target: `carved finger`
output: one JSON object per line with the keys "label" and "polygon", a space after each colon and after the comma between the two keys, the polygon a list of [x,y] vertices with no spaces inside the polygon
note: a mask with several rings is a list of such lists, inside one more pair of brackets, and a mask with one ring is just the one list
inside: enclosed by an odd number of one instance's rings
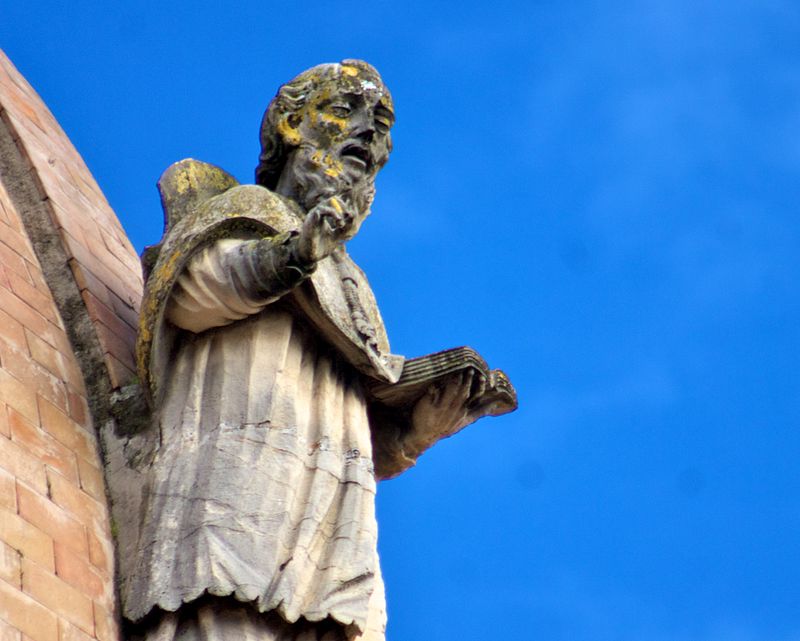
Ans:
{"label": "carved finger", "polygon": [[341,228],[342,224],[341,218],[335,210],[331,208],[325,208],[320,211],[321,222],[325,226],[325,230],[330,234],[334,234]]}
{"label": "carved finger", "polygon": [[487,379],[482,373],[478,372],[475,377],[470,396],[470,404],[477,402],[485,393],[487,386]]}
{"label": "carved finger", "polygon": [[438,385],[434,384],[428,388],[428,393],[430,401],[433,406],[438,406],[440,402],[442,394],[442,389]]}
{"label": "carved finger", "polygon": [[354,214],[351,207],[346,205],[340,198],[335,196],[328,199],[331,206],[335,211],[340,221],[346,226],[352,223],[354,218]]}
{"label": "carved finger", "polygon": [[339,214],[343,214],[344,211],[344,207],[338,197],[332,196],[328,201],[329,205]]}
{"label": "carved finger", "polygon": [[469,369],[463,373],[462,378],[459,399],[462,403],[466,402],[470,395],[471,390],[473,385],[474,371],[475,370]]}
{"label": "carved finger", "polygon": [[442,384],[442,405],[451,406],[455,398],[457,398],[461,384],[461,376],[458,373],[445,379]]}
{"label": "carved finger", "polygon": [[446,393],[446,397],[442,405],[446,408],[449,415],[451,416],[463,410],[468,396],[471,383],[471,378],[466,371],[451,376],[447,382]]}

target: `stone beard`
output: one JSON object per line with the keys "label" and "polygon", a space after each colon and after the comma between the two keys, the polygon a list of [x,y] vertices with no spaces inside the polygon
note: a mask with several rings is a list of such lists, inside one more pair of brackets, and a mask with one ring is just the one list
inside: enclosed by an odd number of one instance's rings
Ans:
{"label": "stone beard", "polygon": [[375,193],[374,176],[352,171],[349,167],[345,167],[341,173],[335,176],[325,174],[318,161],[319,151],[310,144],[302,144],[294,152],[284,171],[286,187],[289,192],[296,194],[296,200],[305,211],[310,211],[317,205],[332,197],[338,197],[345,202],[350,202],[362,219],[368,217]]}

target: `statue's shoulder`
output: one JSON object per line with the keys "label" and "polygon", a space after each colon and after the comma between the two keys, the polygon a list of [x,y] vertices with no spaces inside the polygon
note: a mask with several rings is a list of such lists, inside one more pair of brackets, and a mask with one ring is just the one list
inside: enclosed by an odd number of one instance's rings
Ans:
{"label": "statue's shoulder", "polygon": [[162,175],[158,182],[164,212],[165,236],[161,244],[168,236],[179,237],[203,235],[204,231],[222,224],[225,228],[233,226],[265,226],[279,232],[289,231],[297,228],[302,220],[302,213],[295,202],[258,185],[242,185],[230,174],[216,165],[193,159],[185,159],[171,165]]}
{"label": "statue's shoulder", "polygon": [[211,198],[220,195],[239,185],[238,181],[232,175],[215,165],[193,159],[185,159],[173,164],[164,171],[157,184],[161,197],[166,229],[174,228],[181,220],[190,215]]}

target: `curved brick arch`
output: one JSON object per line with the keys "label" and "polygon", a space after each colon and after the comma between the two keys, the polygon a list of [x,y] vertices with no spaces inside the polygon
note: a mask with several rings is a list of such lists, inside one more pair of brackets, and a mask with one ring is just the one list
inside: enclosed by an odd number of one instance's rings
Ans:
{"label": "curved brick arch", "polygon": [[115,640],[119,638],[115,609],[113,545],[97,433],[109,420],[108,402],[111,391],[127,383],[134,370],[132,352],[142,286],[139,261],[119,222],[83,162],[45,105],[0,51],[0,637],[22,641]]}

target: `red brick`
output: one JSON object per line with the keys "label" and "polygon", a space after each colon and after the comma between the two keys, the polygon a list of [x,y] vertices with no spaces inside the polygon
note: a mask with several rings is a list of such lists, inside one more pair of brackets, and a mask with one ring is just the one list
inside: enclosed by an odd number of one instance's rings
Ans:
{"label": "red brick", "polygon": [[47,489],[46,473],[44,464],[31,453],[4,436],[0,436],[0,468],[31,486],[44,495]]}
{"label": "red brick", "polygon": [[99,501],[106,502],[105,483],[102,471],[97,466],[97,462],[89,462],[82,458],[78,458],[78,467],[80,483],[80,487],[89,494]]}
{"label": "red brick", "polygon": [[14,513],[17,513],[16,487],[15,477],[3,469],[0,469],[0,507]]}
{"label": "red brick", "polygon": [[120,318],[130,327],[137,331],[139,322],[139,309],[142,293],[141,288],[136,291],[127,291],[122,294],[109,289],[113,309],[116,314]]}
{"label": "red brick", "polygon": [[132,369],[115,358],[110,354],[106,354],[102,357],[108,369],[108,375],[111,380],[111,387],[118,388],[127,385],[132,381],[136,379],[136,375]]}
{"label": "red brick", "polygon": [[92,207],[78,201],[77,196],[70,199],[65,195],[55,194],[52,188],[48,188],[52,209],[51,214],[62,234],[67,234],[72,238],[84,245],[101,244],[102,240],[98,233],[93,234],[93,230],[88,228],[82,210],[90,211]]}
{"label": "red brick", "polygon": [[0,618],[19,630],[35,641],[58,641],[58,627],[56,614],[40,603],[4,582],[0,581]]}
{"label": "red brick", "polygon": [[84,301],[92,319],[100,322],[124,343],[124,354],[133,353],[133,349],[136,339],[136,330],[121,319],[113,310],[103,303],[89,291],[84,291],[83,294]]}
{"label": "red brick", "polygon": [[82,379],[82,375],[70,351],[67,356],[56,349],[50,344],[26,329],[26,335],[31,353],[34,359],[50,372],[68,383],[75,385]]}
{"label": "red brick", "polygon": [[30,263],[36,263],[37,261],[33,248],[27,235],[14,228],[9,224],[0,224],[0,243],[5,245],[16,253],[22,258]]}
{"label": "red brick", "polygon": [[[43,109],[43,104],[28,82],[25,79],[16,69],[10,61],[6,59],[4,63],[5,71],[10,84],[8,84],[10,97],[22,100],[32,109],[41,105]],[[37,109],[37,112],[41,114],[42,109]]]}
{"label": "red brick", "polygon": [[129,271],[138,272],[140,267],[137,254],[124,234],[121,229],[106,230],[101,227],[100,231],[107,248]]}
{"label": "red brick", "polygon": [[[57,193],[48,193],[48,198],[54,203],[67,203],[77,205],[79,211],[82,210],[89,211],[90,205],[73,181],[64,179],[61,169],[65,163],[61,163],[58,167],[60,175],[58,181],[59,189]],[[71,222],[85,226],[87,225],[86,216],[76,216],[58,216],[57,220],[60,222],[62,218],[67,218]],[[61,160],[67,160],[66,158]]]}
{"label": "red brick", "polygon": [[54,569],[53,543],[51,538],[39,529],[16,514],[0,509],[0,540],[21,553],[24,558],[30,559],[47,568]]}
{"label": "red brick", "polygon": [[65,229],[63,235],[68,256],[76,260],[95,275],[102,274],[104,283],[113,278],[126,281],[126,268],[111,254],[103,247],[90,247],[80,239],[73,236]]}
{"label": "red brick", "polygon": [[47,283],[41,270],[29,265],[29,273],[33,282],[33,286],[40,291],[49,293],[50,289]]}
{"label": "red brick", "polygon": [[38,413],[36,405],[36,397],[35,392],[5,370],[0,370],[0,402],[4,402],[18,411],[31,421],[38,422]]}
{"label": "red brick", "polygon": [[75,626],[62,619],[59,619],[59,641],[94,641],[94,637],[87,634]]}
{"label": "red brick", "polygon": [[41,126],[36,110],[34,108],[35,102],[29,100],[27,96],[14,93],[7,96],[4,105],[8,105],[8,98],[11,98],[11,104],[5,108],[17,118],[31,122]]}
{"label": "red brick", "polygon": [[0,263],[0,286],[8,290],[12,290],[11,282],[7,275],[6,271]]}
{"label": "red brick", "polygon": [[[0,84],[4,89],[1,93],[5,93],[7,98],[11,98],[28,95],[25,90],[26,82],[10,61],[5,56],[1,49],[0,51],[0,65],[2,65],[0,76]],[[7,105],[4,109],[10,109]],[[3,103],[7,102],[5,98]]]}
{"label": "red brick", "polygon": [[[28,136],[23,136],[25,149],[26,153],[31,164],[35,167],[37,175],[41,178],[49,178],[57,180],[57,171],[54,171],[59,161],[56,145],[52,145],[47,149],[39,133],[29,128],[27,129],[34,135]],[[50,195],[46,189],[45,194]]]}
{"label": "red brick", "polygon": [[30,638],[28,637],[23,638],[21,631],[11,625],[0,619],[0,641],[25,641]]}
{"label": "red brick", "polygon": [[134,369],[121,362],[111,354],[105,353],[104,360],[108,370],[112,388],[120,388],[130,383],[137,378]]}
{"label": "red brick", "polygon": [[17,211],[8,196],[5,189],[4,190],[0,184],[0,220],[14,230],[18,232],[22,231],[22,226],[19,221],[19,216],[17,215]]}
{"label": "red brick", "polygon": [[[22,323],[12,317],[4,311],[0,309],[0,328],[3,328],[0,332],[0,339],[9,345],[20,351],[27,353],[28,349]],[[0,272],[2,268],[0,265]]]}
{"label": "red brick", "polygon": [[26,352],[0,342],[0,363],[11,375],[25,385],[28,390],[36,392],[57,406],[66,410],[67,406],[66,387],[62,380],[51,373],[29,356]]}
{"label": "red brick", "polygon": [[16,210],[9,198],[7,193],[0,183],[0,217],[13,229],[18,232],[23,232],[23,226]]}
{"label": "red brick", "polygon": [[76,282],[81,292],[88,291],[90,292],[101,301],[108,306],[112,304],[110,292],[104,282],[99,279],[84,265],[83,265],[74,258],[70,258],[69,264],[74,276]]}
{"label": "red brick", "polygon": [[98,456],[97,446],[95,438],[86,428],[69,417],[60,409],[42,397],[38,397],[39,412],[41,417],[41,427],[54,437],[81,457],[88,460],[95,460]]}
{"label": "red brick", "polygon": [[102,323],[96,322],[95,324],[100,342],[105,352],[111,355],[132,371],[135,369],[134,350],[135,338],[135,334],[129,330],[124,338],[119,336]]}
{"label": "red brick", "polygon": [[71,514],[60,507],[47,498],[18,483],[17,485],[19,514],[23,519],[51,538],[68,547],[77,553],[88,557],[88,541],[86,527]]}
{"label": "red brick", "polygon": [[107,609],[95,602],[94,604],[95,630],[95,635],[98,641],[118,641],[120,636],[116,619],[110,610]]}
{"label": "red brick", "polygon": [[67,478],[78,483],[78,467],[75,453],[50,435],[28,421],[14,410],[9,407],[9,418],[12,440],[28,451],[42,462],[54,468]]}
{"label": "red brick", "polygon": [[7,275],[13,292],[20,298],[32,306],[48,319],[55,323],[59,322],[55,305],[49,289],[45,290],[38,289],[32,282],[33,278],[29,273],[29,279],[24,279],[13,272],[8,272]]}
{"label": "red brick", "polygon": [[0,244],[0,263],[22,278],[27,280],[32,284],[33,282],[28,272],[28,267],[26,261],[15,251],[4,244]]}
{"label": "red brick", "polygon": [[46,318],[26,302],[21,299],[10,290],[4,288],[0,288],[0,309],[4,310],[8,316],[12,317],[20,323],[27,329],[32,331],[42,338],[48,341],[48,336],[52,330],[52,324],[48,322]]}
{"label": "red brick", "polygon": [[47,607],[59,616],[64,618],[89,634],[94,634],[94,618],[91,600],[61,579],[37,565],[23,559],[22,566],[23,578],[23,591]]}
{"label": "red brick", "polygon": [[91,427],[89,420],[88,404],[84,395],[68,387],[67,393],[69,414],[71,418],[88,429]]}
{"label": "red brick", "polygon": [[[72,359],[73,349],[65,330],[60,326],[52,323],[48,321],[44,334],[36,334],[60,353]],[[71,382],[76,389],[83,389],[82,377],[80,383]]]}
{"label": "red brick", "polygon": [[6,224],[17,232],[22,232],[23,228],[22,224],[16,211],[13,206],[7,198],[4,201],[3,197],[5,193],[0,186],[0,219]]}
{"label": "red brick", "polygon": [[17,550],[4,543],[0,542],[0,579],[1,579],[17,587],[21,588],[21,553]]}
{"label": "red brick", "polygon": [[99,569],[104,575],[111,575],[113,566],[113,547],[111,543],[110,533],[101,532],[102,536],[98,536],[93,530],[88,530],[89,552],[89,558],[93,565]]}
{"label": "red brick", "polygon": [[10,439],[11,435],[10,427],[7,414],[7,407],[4,403],[0,402],[0,435],[2,435],[9,439]]}
{"label": "red brick", "polygon": [[108,529],[108,517],[106,505],[98,501],[63,477],[50,470],[46,470],[53,501],[69,513],[75,516],[77,520],[86,525],[88,529],[106,533]]}
{"label": "red brick", "polygon": [[59,166],[60,178],[57,182],[58,190],[48,194],[53,210],[53,219],[55,225],[71,232],[77,228],[81,230],[81,234],[85,231],[101,240],[98,233],[94,219],[96,205],[83,192],[69,172],[67,162]]}
{"label": "red brick", "polygon": [[77,554],[68,547],[54,540],[56,574],[63,580],[93,600],[110,603],[112,591],[111,587],[112,583],[109,577],[104,577],[99,574],[96,568],[90,565],[88,558]]}
{"label": "red brick", "polygon": [[[36,162],[37,158],[32,158],[29,147],[37,145],[38,141],[47,137],[40,123],[36,121],[32,121],[25,117],[21,117],[12,110],[8,110],[12,126],[17,132],[26,156],[28,156],[28,162],[32,174],[36,181],[41,185],[41,177],[47,175],[47,171],[41,166],[41,162]],[[53,148],[57,146],[58,142],[53,139]],[[45,157],[43,165],[47,165],[47,161]]]}
{"label": "red brick", "polygon": [[98,215],[98,219],[101,220],[105,217],[107,206],[104,195],[83,162],[78,163],[70,163],[69,168],[73,170],[73,175],[77,175],[82,184],[82,189],[93,203]]}

